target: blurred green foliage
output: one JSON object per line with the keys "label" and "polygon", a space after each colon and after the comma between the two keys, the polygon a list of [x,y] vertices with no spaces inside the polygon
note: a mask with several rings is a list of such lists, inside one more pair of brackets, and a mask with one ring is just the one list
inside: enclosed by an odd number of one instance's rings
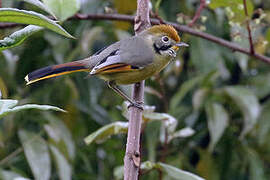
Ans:
{"label": "blurred green foliage", "polygon": [[[65,20],[78,11],[85,14],[90,13],[118,12],[128,14],[134,14],[136,10],[135,1],[107,0],[66,0],[68,7],[64,8],[60,1],[46,0],[38,2],[34,0],[2,0],[2,6],[35,11],[41,13],[52,12],[61,21],[61,26],[76,38],[76,40],[66,38],[48,30],[40,30],[30,36],[20,45],[0,52],[0,87],[2,99],[16,99],[22,104],[32,103],[53,105],[65,109],[69,113],[53,112],[43,112],[33,109],[8,114],[0,119],[0,179],[12,179],[17,176],[32,179],[72,179],[76,180],[89,179],[117,179],[122,177],[126,138],[127,113],[126,104],[122,105],[122,99],[112,92],[103,81],[96,78],[85,78],[87,74],[80,73],[41,82],[25,87],[24,76],[35,69],[49,65],[62,63],[87,57],[103,47],[133,34],[133,26],[121,23],[101,20],[78,21],[80,20]],[[178,56],[161,74],[146,81],[145,103],[150,106],[146,108],[141,142],[143,167],[141,173],[141,179],[178,179],[178,174],[183,172],[173,167],[191,172],[208,180],[225,179],[236,180],[265,180],[270,178],[270,140],[270,70],[269,65],[248,56],[235,52],[203,39],[179,32],[183,41],[189,43],[190,47],[181,51]],[[250,20],[255,51],[270,57],[270,6],[268,0],[247,0],[248,10],[248,18],[244,13],[243,0],[210,0],[193,28],[233,42],[244,48],[249,48],[246,19]],[[199,6],[199,0],[165,1],[153,0],[152,5],[163,19],[188,25]],[[0,29],[0,39],[4,39],[23,27]],[[86,145],[84,139],[90,134],[91,145]],[[49,11],[39,6],[40,2],[44,2]],[[130,92],[130,87],[123,87],[126,92]],[[130,5],[125,9],[124,3]],[[0,113],[2,107],[0,102]]]}

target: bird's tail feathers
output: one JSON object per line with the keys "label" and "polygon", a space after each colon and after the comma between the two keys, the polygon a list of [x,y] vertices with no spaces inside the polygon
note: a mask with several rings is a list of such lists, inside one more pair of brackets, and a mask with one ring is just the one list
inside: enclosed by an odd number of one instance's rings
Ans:
{"label": "bird's tail feathers", "polygon": [[38,81],[46,79],[63,75],[68,74],[75,72],[79,72],[84,71],[88,72],[91,70],[84,60],[80,60],[82,61],[76,61],[62,64],[45,67],[37,70],[30,73],[25,77],[25,81],[27,82],[27,85],[31,84]]}

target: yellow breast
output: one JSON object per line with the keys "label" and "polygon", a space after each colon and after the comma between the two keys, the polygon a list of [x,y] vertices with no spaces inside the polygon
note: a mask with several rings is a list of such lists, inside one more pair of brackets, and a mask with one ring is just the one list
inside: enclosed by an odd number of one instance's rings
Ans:
{"label": "yellow breast", "polygon": [[167,57],[165,58],[159,55],[155,55],[154,62],[149,65],[141,69],[135,69],[130,71],[122,72],[118,72],[103,74],[99,75],[100,78],[105,80],[106,81],[113,81],[118,84],[132,84],[138,82],[139,82],[148,78],[155,74],[160,72],[161,70],[167,66],[171,59],[172,58]]}

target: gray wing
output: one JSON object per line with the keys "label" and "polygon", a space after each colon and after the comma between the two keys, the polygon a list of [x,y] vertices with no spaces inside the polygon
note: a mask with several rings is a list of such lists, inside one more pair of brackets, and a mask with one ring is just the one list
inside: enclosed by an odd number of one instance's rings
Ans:
{"label": "gray wing", "polygon": [[131,64],[129,65],[140,67],[144,67],[147,65],[152,63],[153,61],[154,54],[152,49],[153,48],[148,46],[146,40],[139,36],[134,36],[127,40],[123,41],[120,45],[120,49],[119,53],[122,63]]}
{"label": "gray wing", "polygon": [[100,69],[110,65],[117,64],[127,64],[138,68],[142,68],[149,64],[153,63],[153,57],[154,55],[152,50],[150,46],[149,48],[146,43],[142,38],[137,36],[134,36],[128,39],[122,40],[114,44],[113,44],[102,51],[96,54],[91,57],[96,62],[94,67],[90,74],[93,74]]}

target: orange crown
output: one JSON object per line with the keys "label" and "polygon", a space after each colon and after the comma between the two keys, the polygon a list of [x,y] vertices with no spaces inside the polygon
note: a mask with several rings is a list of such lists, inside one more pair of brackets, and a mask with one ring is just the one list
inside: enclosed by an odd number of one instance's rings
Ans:
{"label": "orange crown", "polygon": [[180,42],[180,38],[177,32],[173,26],[169,25],[161,24],[163,25],[157,25],[153,26],[150,28],[149,29],[150,32],[154,34],[158,34],[163,33],[165,34],[172,39],[177,42]]}

